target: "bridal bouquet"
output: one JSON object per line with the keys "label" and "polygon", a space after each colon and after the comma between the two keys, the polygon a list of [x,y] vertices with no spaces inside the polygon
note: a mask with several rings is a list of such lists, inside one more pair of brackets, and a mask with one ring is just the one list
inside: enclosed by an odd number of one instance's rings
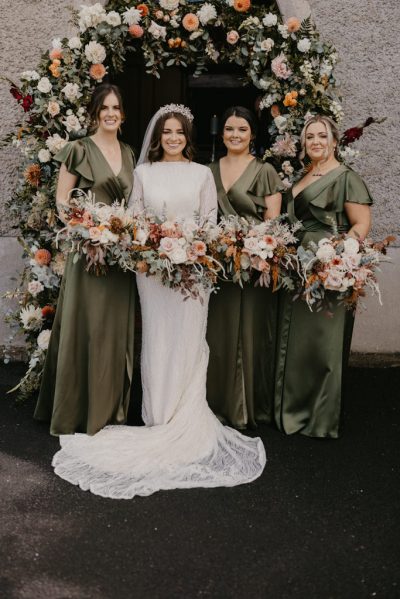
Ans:
{"label": "bridal bouquet", "polygon": [[218,226],[218,237],[212,245],[215,255],[223,265],[226,273],[231,280],[241,285],[255,279],[255,284],[267,287],[272,286],[274,291],[283,285],[289,289],[293,289],[294,285],[292,279],[294,274],[298,269],[298,263],[296,253],[296,232],[302,224],[290,225],[285,221],[285,214],[280,217],[255,224],[248,221],[242,217],[234,216],[223,217]]}
{"label": "bridal bouquet", "polygon": [[130,258],[129,254],[132,241],[132,233],[134,226],[134,219],[131,211],[125,209],[124,205],[117,202],[111,205],[96,203],[94,195],[90,191],[86,193],[79,190],[72,190],[79,192],[77,197],[70,197],[70,207],[65,211],[66,219],[66,226],[58,232],[56,242],[62,251],[74,254],[74,262],[83,257],[86,262],[86,270],[92,274],[101,275],[106,273],[109,266],[120,265],[123,269]]}
{"label": "bridal bouquet", "polygon": [[136,216],[132,237],[131,251],[127,260],[121,266],[137,272],[157,276],[163,284],[179,291],[186,297],[197,298],[202,301],[202,290],[213,291],[216,285],[218,273],[223,267],[209,251],[209,245],[215,232],[210,224],[201,225],[193,219],[180,219],[161,222],[152,215],[144,213]]}
{"label": "bridal bouquet", "polygon": [[378,301],[382,304],[379,286],[376,277],[376,272],[386,253],[387,247],[394,237],[387,237],[383,242],[375,243],[368,240],[362,241],[343,235],[336,235],[329,238],[323,238],[317,243],[310,243],[307,249],[300,246],[297,251],[300,267],[301,280],[298,295],[304,298],[310,309],[320,310],[324,307],[329,307],[333,292],[335,292],[334,296],[339,303],[343,303],[350,309],[354,309],[359,298],[364,296],[367,288],[378,296]]}

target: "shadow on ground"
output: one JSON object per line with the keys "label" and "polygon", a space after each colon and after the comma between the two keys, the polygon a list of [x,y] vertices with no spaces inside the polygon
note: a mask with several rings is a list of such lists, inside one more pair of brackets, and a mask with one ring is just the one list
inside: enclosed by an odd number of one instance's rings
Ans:
{"label": "shadow on ground", "polygon": [[266,426],[259,430],[267,448],[268,464],[262,477],[252,484],[234,488],[184,490],[161,492],[149,497],[122,501],[104,499],[84,492],[55,476],[49,464],[58,446],[57,439],[50,437],[46,426],[32,420],[33,402],[18,405],[4,392],[18,380],[22,365],[0,366],[0,451],[2,478],[0,521],[0,596],[4,599],[88,599],[245,598],[281,599],[290,598],[354,599],[372,597],[388,599],[400,597],[399,535],[398,531],[400,496],[398,480],[400,416],[399,397],[400,369],[350,369],[346,386],[343,435],[339,440],[318,440],[297,436],[287,437]]}

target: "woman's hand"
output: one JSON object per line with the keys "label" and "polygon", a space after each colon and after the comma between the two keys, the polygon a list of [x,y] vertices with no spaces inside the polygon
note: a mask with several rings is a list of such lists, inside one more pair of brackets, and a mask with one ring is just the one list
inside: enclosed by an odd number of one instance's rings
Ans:
{"label": "woman's hand", "polygon": [[351,227],[348,233],[348,235],[362,241],[366,238],[371,226],[371,211],[368,205],[346,202],[344,205],[344,209],[350,223]]}
{"label": "woman's hand", "polygon": [[65,225],[67,221],[66,216],[66,209],[70,208],[69,201],[69,195],[72,189],[74,189],[78,180],[77,176],[69,172],[63,163],[60,168],[57,185],[56,196],[56,205],[59,217]]}
{"label": "woman's hand", "polygon": [[281,209],[282,197],[281,193],[277,193],[269,196],[265,196],[265,205],[266,207],[264,211],[264,220],[267,220],[275,218],[279,216]]}

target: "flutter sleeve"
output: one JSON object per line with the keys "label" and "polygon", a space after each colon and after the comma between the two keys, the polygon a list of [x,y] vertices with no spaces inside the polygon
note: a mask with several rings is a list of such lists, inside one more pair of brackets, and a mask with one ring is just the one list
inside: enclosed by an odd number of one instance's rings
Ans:
{"label": "flutter sleeve", "polygon": [[140,168],[135,168],[133,176],[133,186],[131,194],[129,198],[128,204],[128,208],[132,210],[136,214],[141,212],[144,210],[143,185],[140,174]]}
{"label": "flutter sleeve", "polygon": [[256,204],[264,209],[265,209],[265,197],[284,191],[284,187],[280,178],[273,166],[267,163],[264,163],[248,189],[248,193]]}
{"label": "flutter sleeve", "polygon": [[94,182],[93,172],[92,171],[87,154],[85,144],[79,140],[67,143],[54,157],[54,161],[65,164],[68,172],[78,177],[77,187],[83,189],[92,187]]}
{"label": "flutter sleeve", "polygon": [[213,175],[211,169],[205,166],[207,170],[205,178],[200,191],[200,217],[203,222],[208,221],[216,224],[217,220],[218,209],[217,192]]}
{"label": "flutter sleeve", "polygon": [[373,199],[367,186],[359,175],[354,171],[349,169],[346,175],[345,185],[344,202],[348,202],[369,205],[373,205]]}

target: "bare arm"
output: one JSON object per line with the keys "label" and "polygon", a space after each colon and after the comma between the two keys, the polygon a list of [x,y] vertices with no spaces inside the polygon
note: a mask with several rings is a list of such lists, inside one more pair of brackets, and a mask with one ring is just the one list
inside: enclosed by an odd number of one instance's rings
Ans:
{"label": "bare arm", "polygon": [[69,206],[69,194],[71,190],[75,188],[78,178],[77,176],[69,172],[63,163],[60,168],[57,185],[56,196],[56,204],[60,218],[65,223],[65,213],[64,208]]}
{"label": "bare arm", "polygon": [[362,240],[367,236],[371,226],[371,211],[368,205],[349,202],[345,202],[344,207],[345,211],[351,226],[348,235],[357,239]]}
{"label": "bare arm", "polygon": [[265,197],[265,205],[266,207],[264,211],[264,220],[275,218],[279,216],[281,208],[282,197],[281,193],[276,193]]}

